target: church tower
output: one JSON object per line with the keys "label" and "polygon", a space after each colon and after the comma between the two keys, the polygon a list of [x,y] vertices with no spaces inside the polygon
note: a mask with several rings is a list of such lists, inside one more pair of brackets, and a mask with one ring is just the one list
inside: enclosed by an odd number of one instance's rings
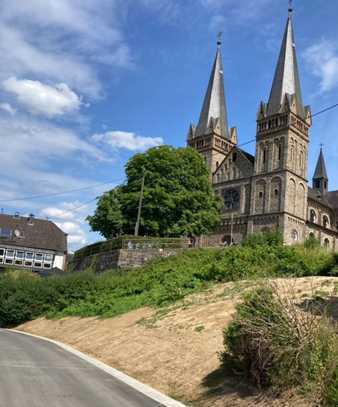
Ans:
{"label": "church tower", "polygon": [[252,192],[249,231],[253,232],[277,228],[282,232],[285,243],[290,244],[305,240],[305,226],[307,215],[307,196],[308,192],[307,179],[309,132],[311,125],[311,112],[309,107],[303,105],[298,68],[293,25],[293,11],[290,5],[288,18],[268,103],[261,103],[257,118],[256,155],[254,174],[252,182]]}
{"label": "church tower", "polygon": [[319,192],[323,196],[327,195],[328,189],[328,177],[326,169],[325,161],[323,151],[321,146],[320,152],[315,171],[313,178],[313,189]]}
{"label": "church tower", "polygon": [[187,145],[194,148],[203,156],[212,175],[216,170],[227,154],[237,143],[237,132],[235,127],[229,130],[226,103],[225,99],[223,65],[221,51],[221,39],[219,38],[217,44],[217,51],[202,109],[197,127],[191,124],[188,134]]}

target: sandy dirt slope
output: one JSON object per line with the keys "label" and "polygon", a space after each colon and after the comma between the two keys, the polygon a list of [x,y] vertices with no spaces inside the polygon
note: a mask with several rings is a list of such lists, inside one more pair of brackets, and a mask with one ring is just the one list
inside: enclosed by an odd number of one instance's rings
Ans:
{"label": "sandy dirt slope", "polygon": [[[258,395],[246,385],[239,383],[230,377],[226,378],[220,370],[218,352],[223,350],[222,330],[231,320],[241,293],[256,284],[252,282],[238,282],[217,285],[210,291],[191,296],[167,309],[155,310],[148,308],[140,309],[121,316],[105,320],[94,318],[67,318],[56,321],[40,319],[22,325],[18,329],[67,343],[85,353],[89,354],[155,388],[173,397],[198,406],[300,406],[310,405],[297,399],[271,400]],[[310,297],[319,292],[332,294],[338,283],[338,278],[301,278],[284,280],[280,279],[273,281],[282,292],[287,292],[299,298]]]}

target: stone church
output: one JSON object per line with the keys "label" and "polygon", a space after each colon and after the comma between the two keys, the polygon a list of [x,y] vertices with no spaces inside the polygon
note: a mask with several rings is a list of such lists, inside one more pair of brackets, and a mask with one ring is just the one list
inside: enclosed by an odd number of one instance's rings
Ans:
{"label": "stone church", "polygon": [[218,234],[214,238],[220,243],[238,243],[248,234],[269,230],[280,230],[286,244],[300,243],[311,236],[319,239],[322,245],[338,252],[338,191],[329,191],[329,181],[326,169],[324,155],[321,148],[311,187],[308,184],[308,153],[312,121],[311,108],[303,105],[293,27],[293,13],[290,7],[285,31],[269,98],[268,103],[260,102],[257,117],[256,142],[256,152],[254,157],[239,147],[236,127],[229,129],[225,97],[221,48],[221,40],[217,45],[217,52],[199,121],[197,126],[191,125],[188,134],[187,144],[196,149],[204,158],[210,170],[214,191],[223,199],[222,219]]}

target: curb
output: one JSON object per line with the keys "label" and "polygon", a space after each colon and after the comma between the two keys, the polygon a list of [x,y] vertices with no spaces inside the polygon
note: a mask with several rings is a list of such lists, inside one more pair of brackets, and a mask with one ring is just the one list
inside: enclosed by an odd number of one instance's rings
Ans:
{"label": "curb", "polygon": [[160,407],[162,406],[167,407],[188,407],[183,404],[163,394],[156,390],[117,370],[100,361],[77,350],[68,345],[62,343],[51,339],[28,333],[20,331],[13,329],[0,329],[1,330],[6,331],[28,336],[45,341],[51,343],[76,356],[89,363],[99,369],[104,371],[116,379],[124,383],[135,390],[145,395],[154,401],[160,403]]}

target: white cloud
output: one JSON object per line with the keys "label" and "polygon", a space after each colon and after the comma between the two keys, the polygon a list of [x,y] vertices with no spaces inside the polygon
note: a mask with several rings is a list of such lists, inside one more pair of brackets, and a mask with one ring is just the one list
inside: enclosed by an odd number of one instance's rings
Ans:
{"label": "white cloud", "polygon": [[0,68],[0,81],[12,76],[36,78],[43,82],[64,83],[82,94],[97,98],[102,92],[102,86],[97,73],[97,63],[121,67],[129,67],[133,65],[130,50],[124,38],[121,24],[126,7],[119,7],[119,0],[102,0],[98,8],[96,0],[32,0],[28,1],[16,0],[2,0],[0,18],[0,53],[2,57],[2,62]]}
{"label": "white cloud", "polygon": [[70,220],[74,219],[74,213],[71,212],[71,211],[54,207],[46,207],[48,208],[44,208],[41,212],[41,216],[44,217],[60,219],[66,220]]}
{"label": "white cloud", "polygon": [[132,151],[143,151],[149,148],[158,146],[164,143],[162,137],[143,137],[138,135],[134,133],[121,131],[111,131],[101,134],[96,134],[92,136],[94,141],[108,144],[115,149],[124,149]]}
{"label": "white cloud", "polygon": [[85,235],[86,234],[70,234],[68,237],[68,243],[71,247],[78,246],[82,246],[86,244],[87,243],[87,239]]}
{"label": "white cloud", "polygon": [[0,105],[0,109],[10,114],[10,115],[14,115],[16,113],[16,109],[12,107],[9,103],[1,103]]}
{"label": "white cloud", "polygon": [[215,26],[215,22],[214,18],[217,17],[219,23],[221,17],[232,25],[237,23],[244,24],[256,19],[262,16],[262,10],[266,10],[266,7],[274,0],[204,0],[200,0],[200,4],[205,8],[212,13],[218,13],[212,17],[211,24],[211,29],[214,24],[215,29],[219,29],[223,27],[219,25]]}
{"label": "white cloud", "polygon": [[336,43],[323,39],[318,43],[313,45],[306,49],[304,53],[304,57],[308,65],[309,69],[314,75],[320,79],[320,92],[327,92],[332,90],[338,86],[338,47]]}
{"label": "white cloud", "polygon": [[19,80],[15,77],[11,77],[3,82],[3,88],[8,92],[12,93],[16,96],[19,103],[27,108],[31,113],[44,115],[51,118],[51,117],[58,116],[78,110],[81,104],[81,98],[75,93],[64,83],[58,84],[55,87],[44,84],[38,81],[26,80]]}

